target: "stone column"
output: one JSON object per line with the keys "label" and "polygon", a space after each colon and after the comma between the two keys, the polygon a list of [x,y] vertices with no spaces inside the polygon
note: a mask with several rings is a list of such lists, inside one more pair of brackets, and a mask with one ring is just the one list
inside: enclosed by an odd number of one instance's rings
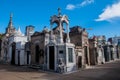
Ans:
{"label": "stone column", "polygon": [[54,37],[52,27],[52,23],[50,24],[51,28],[50,26],[51,30],[50,37],[50,41],[54,42]]}
{"label": "stone column", "polygon": [[70,43],[69,31],[69,22],[66,27],[67,32],[67,36],[66,41],[68,43]]}
{"label": "stone column", "polygon": [[88,55],[87,53],[88,61],[88,66],[90,66],[90,57],[89,50],[89,46],[87,46],[87,51]]}
{"label": "stone column", "polygon": [[61,16],[59,16],[59,27],[60,31],[59,40],[60,43],[63,43],[63,39],[62,30],[62,25]]}

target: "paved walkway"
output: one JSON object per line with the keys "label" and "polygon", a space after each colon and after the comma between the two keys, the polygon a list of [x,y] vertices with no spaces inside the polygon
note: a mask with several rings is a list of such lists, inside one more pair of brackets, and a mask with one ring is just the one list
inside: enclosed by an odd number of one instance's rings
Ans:
{"label": "paved walkway", "polygon": [[66,74],[59,74],[51,72],[38,71],[33,69],[30,69],[26,67],[13,66],[9,65],[4,65],[0,64],[0,80],[120,80],[120,60],[119,60],[112,62],[101,65],[98,65],[94,67],[92,67],[88,69],[83,70],[75,72],[76,73]]}

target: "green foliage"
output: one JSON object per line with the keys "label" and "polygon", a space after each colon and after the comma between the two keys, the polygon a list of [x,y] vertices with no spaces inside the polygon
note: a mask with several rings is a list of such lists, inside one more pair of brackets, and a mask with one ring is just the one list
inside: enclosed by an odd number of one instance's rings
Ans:
{"label": "green foliage", "polygon": [[4,34],[0,34],[0,39],[2,39],[3,35]]}

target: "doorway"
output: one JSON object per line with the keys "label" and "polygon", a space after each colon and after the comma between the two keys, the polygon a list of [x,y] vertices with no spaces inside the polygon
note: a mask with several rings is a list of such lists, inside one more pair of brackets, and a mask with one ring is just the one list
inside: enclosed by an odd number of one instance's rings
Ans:
{"label": "doorway", "polygon": [[111,49],[110,53],[110,57],[112,61],[113,59],[113,51]]}
{"label": "doorway", "polygon": [[30,51],[27,51],[27,64],[29,64],[29,59]]}
{"label": "doorway", "polygon": [[54,70],[54,56],[55,58],[54,53],[54,46],[49,46],[49,69]]}
{"label": "doorway", "polygon": [[20,65],[20,51],[18,51],[18,65]]}
{"label": "doorway", "polygon": [[88,55],[87,46],[84,47],[84,48],[85,60],[85,64],[88,64]]}
{"label": "doorway", "polygon": [[12,43],[12,53],[11,64],[14,65],[15,65],[15,55],[16,47],[16,43]]}
{"label": "doorway", "polygon": [[78,68],[81,68],[82,66],[82,56],[78,56]]}
{"label": "doorway", "polygon": [[99,63],[98,62],[98,58],[97,60],[98,55],[97,48],[95,48],[95,64]]}
{"label": "doorway", "polygon": [[119,50],[118,46],[116,47],[117,59],[119,59]]}
{"label": "doorway", "polygon": [[35,57],[35,61],[38,65],[39,61],[39,55],[40,57],[39,52],[39,45],[36,45],[35,52],[36,52]]}

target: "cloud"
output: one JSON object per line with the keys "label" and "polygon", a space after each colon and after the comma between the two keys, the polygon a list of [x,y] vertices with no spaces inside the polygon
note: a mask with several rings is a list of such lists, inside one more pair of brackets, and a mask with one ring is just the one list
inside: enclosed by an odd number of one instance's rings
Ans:
{"label": "cloud", "polygon": [[85,6],[89,4],[94,3],[94,0],[85,0],[79,5],[81,6]]}
{"label": "cloud", "polygon": [[119,2],[111,5],[112,6],[108,6],[102,11],[104,12],[100,14],[98,19],[95,19],[95,21],[111,21],[113,19],[120,17],[120,0]]}
{"label": "cloud", "polygon": [[67,10],[71,10],[75,9],[76,6],[72,4],[68,4],[66,7]]}
{"label": "cloud", "polygon": [[94,3],[94,0],[85,0],[79,4],[68,4],[66,7],[67,10],[74,10],[76,8],[80,8],[90,4]]}

